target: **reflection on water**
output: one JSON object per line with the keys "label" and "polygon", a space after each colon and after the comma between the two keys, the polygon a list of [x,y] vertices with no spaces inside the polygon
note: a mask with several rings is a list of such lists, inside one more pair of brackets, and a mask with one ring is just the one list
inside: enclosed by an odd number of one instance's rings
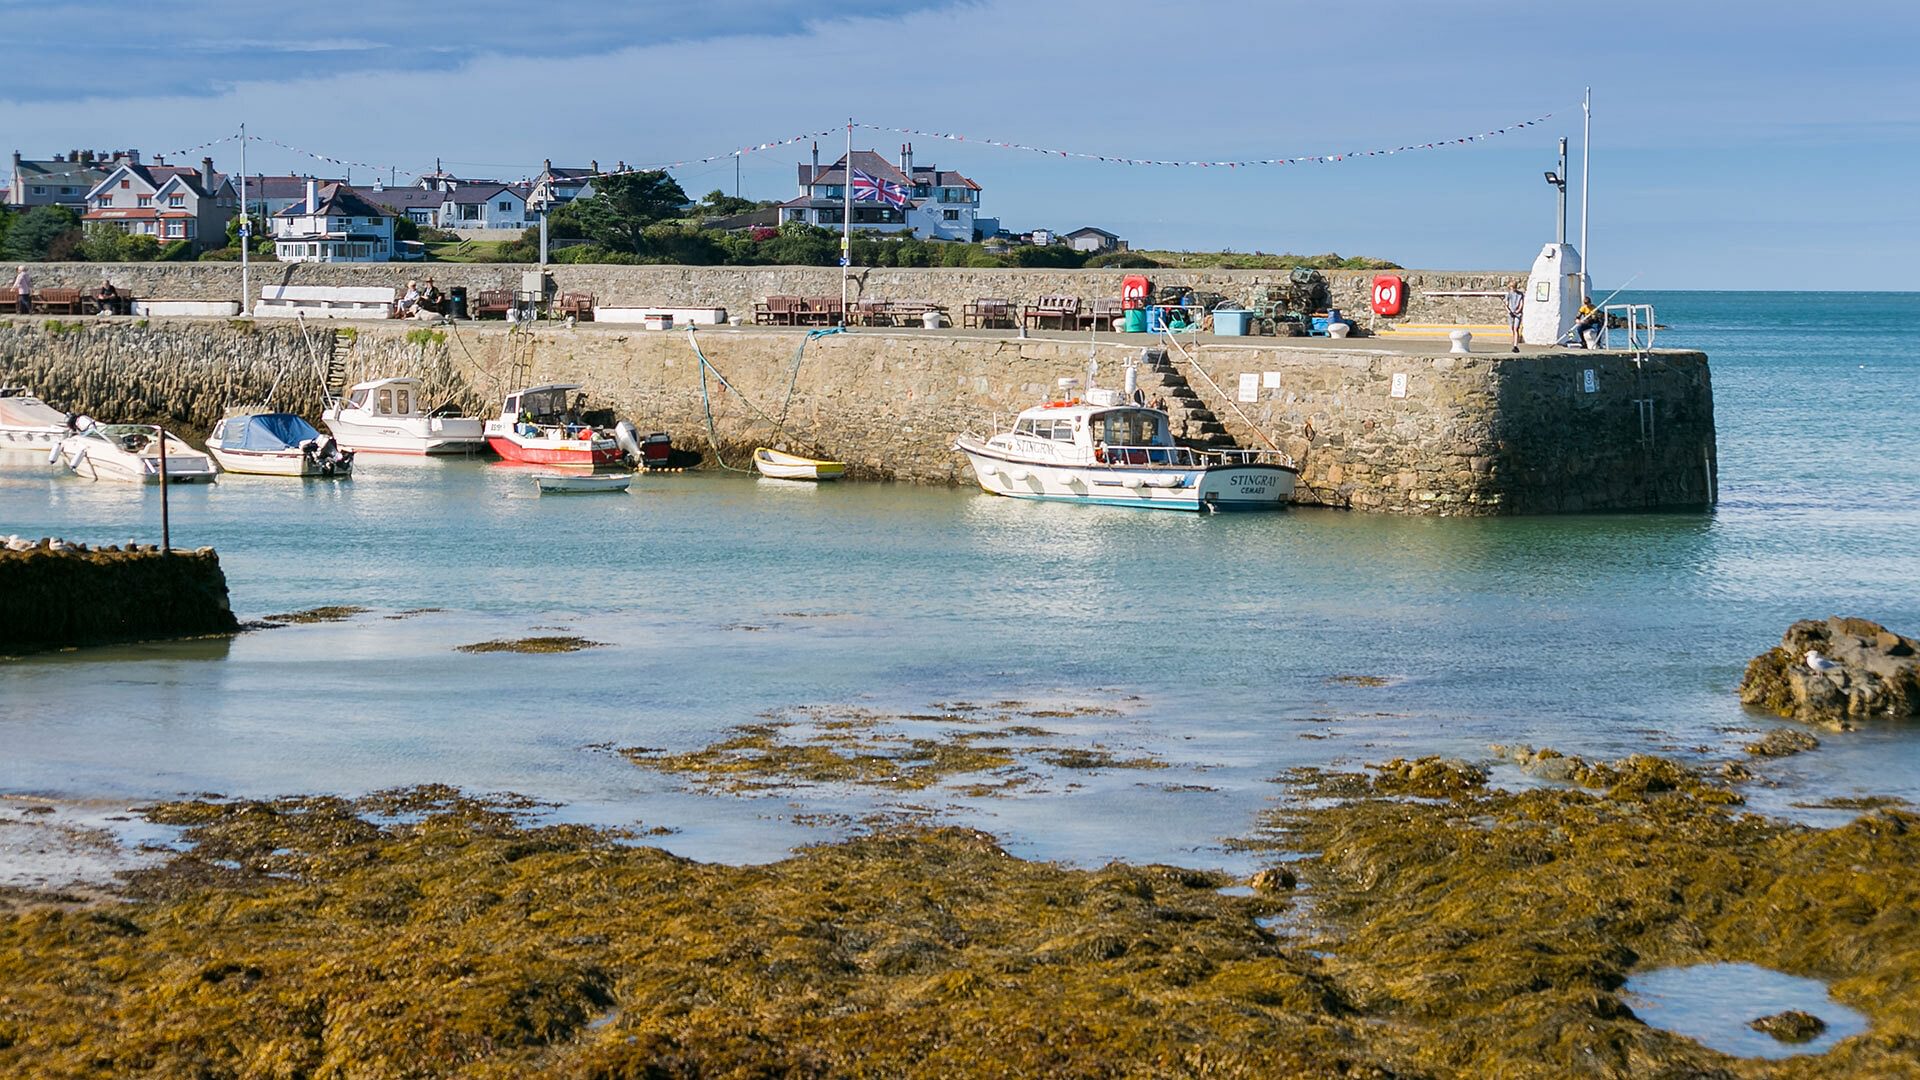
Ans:
{"label": "reflection on water", "polygon": [[[148,797],[203,790],[265,795],[438,781],[559,799],[576,819],[673,826],[672,847],[709,856],[765,859],[818,834],[790,821],[802,809],[863,814],[873,800],[853,791],[757,800],[697,797],[590,745],[695,748],[767,710],[844,703],[913,713],[939,701],[1138,699],[1084,734],[1156,754],[1175,766],[1146,786],[1132,773],[1088,773],[1042,791],[996,801],[922,792],[928,807],[1006,837],[1015,850],[1089,864],[1127,856],[1235,867],[1219,840],[1245,832],[1284,769],[1430,752],[1484,756],[1487,742],[1525,742],[1603,758],[1641,751],[1736,753],[1750,719],[1732,696],[1743,665],[1796,618],[1841,613],[1920,627],[1920,477],[1902,405],[1920,385],[1920,362],[1889,349],[1870,371],[1800,335],[1791,351],[1722,328],[1684,337],[1700,316],[1676,302],[1669,341],[1714,349],[1724,500],[1718,512],[1505,519],[1406,519],[1315,510],[1205,517],[1000,500],[971,491],[850,482],[809,487],[713,473],[640,477],[624,499],[540,499],[523,472],[471,460],[362,459],[351,484],[236,477],[172,492],[175,541],[219,548],[242,619],[328,604],[372,609],[348,622],[249,633],[232,642],[57,654],[0,668],[0,789]],[[58,476],[31,463],[0,463],[0,531],[108,542],[158,539],[157,492]],[[1874,792],[1920,799],[1920,739],[1892,727],[1826,739],[1820,752],[1766,766],[1785,783],[1748,791],[1756,809],[1790,813],[1811,795]],[[557,631],[609,644],[568,656],[458,655],[458,644]]]}
{"label": "reflection on water", "polygon": [[[1623,990],[1627,1003],[1644,1023],[1684,1035],[1723,1053],[1744,1057],[1778,1058],[1823,1053],[1843,1039],[1866,1032],[1869,1024],[1863,1015],[1831,999],[1820,980],[1797,977],[1746,963],[1713,963],[1654,971],[1630,977]],[[1751,1028],[1751,1021],[1788,1010],[1804,1011],[1826,1022],[1825,1031],[1804,1043],[1788,1043]]]}

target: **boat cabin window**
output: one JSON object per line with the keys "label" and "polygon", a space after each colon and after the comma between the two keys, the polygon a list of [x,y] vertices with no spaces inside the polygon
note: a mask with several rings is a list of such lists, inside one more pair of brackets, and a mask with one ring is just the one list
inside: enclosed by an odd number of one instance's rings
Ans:
{"label": "boat cabin window", "polygon": [[393,412],[393,391],[389,388],[383,388],[378,391],[378,403],[377,412],[381,414],[389,414]]}
{"label": "boat cabin window", "polygon": [[407,388],[396,388],[397,413],[408,414],[412,412],[411,391]]}
{"label": "boat cabin window", "polygon": [[1165,426],[1165,418],[1159,413],[1142,409],[1111,410],[1094,418],[1095,431],[1099,441],[1107,445],[1128,446],[1167,446],[1172,445]]}
{"label": "boat cabin window", "polygon": [[356,409],[364,409],[370,396],[370,389],[361,388],[353,391],[349,399],[349,406]]}
{"label": "boat cabin window", "polygon": [[517,395],[507,397],[503,407],[503,414],[510,417],[516,416],[519,410],[519,396]]}
{"label": "boat cabin window", "polygon": [[1070,443],[1074,441],[1074,423],[1068,419],[1048,420],[1023,419],[1016,422],[1015,434],[1025,434],[1039,438]]}

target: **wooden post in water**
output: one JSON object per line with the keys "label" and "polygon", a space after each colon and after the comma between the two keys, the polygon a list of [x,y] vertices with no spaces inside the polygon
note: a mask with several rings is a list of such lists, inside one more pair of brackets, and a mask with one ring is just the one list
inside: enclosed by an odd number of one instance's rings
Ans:
{"label": "wooden post in water", "polygon": [[171,554],[166,447],[166,433],[163,426],[155,425],[159,446],[159,462],[162,538],[162,552],[167,555]]}

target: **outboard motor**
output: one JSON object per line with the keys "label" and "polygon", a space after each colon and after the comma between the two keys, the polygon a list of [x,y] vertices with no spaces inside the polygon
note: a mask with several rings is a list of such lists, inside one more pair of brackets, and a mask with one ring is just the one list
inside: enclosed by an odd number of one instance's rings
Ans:
{"label": "outboard motor", "polygon": [[637,430],[630,421],[620,420],[613,426],[613,436],[617,444],[632,464],[638,464],[642,461],[643,453]]}
{"label": "outboard motor", "polygon": [[669,464],[672,451],[670,436],[662,431],[647,435],[643,444],[643,462],[648,469],[666,468]]}

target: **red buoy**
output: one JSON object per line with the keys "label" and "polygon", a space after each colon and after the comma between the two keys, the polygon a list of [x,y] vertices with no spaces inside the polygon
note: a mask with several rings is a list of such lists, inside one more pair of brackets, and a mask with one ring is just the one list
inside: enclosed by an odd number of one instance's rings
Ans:
{"label": "red buoy", "polygon": [[1397,275],[1383,274],[1375,277],[1373,281],[1371,307],[1375,314],[1381,316],[1397,316],[1405,309],[1405,284],[1403,279]]}

